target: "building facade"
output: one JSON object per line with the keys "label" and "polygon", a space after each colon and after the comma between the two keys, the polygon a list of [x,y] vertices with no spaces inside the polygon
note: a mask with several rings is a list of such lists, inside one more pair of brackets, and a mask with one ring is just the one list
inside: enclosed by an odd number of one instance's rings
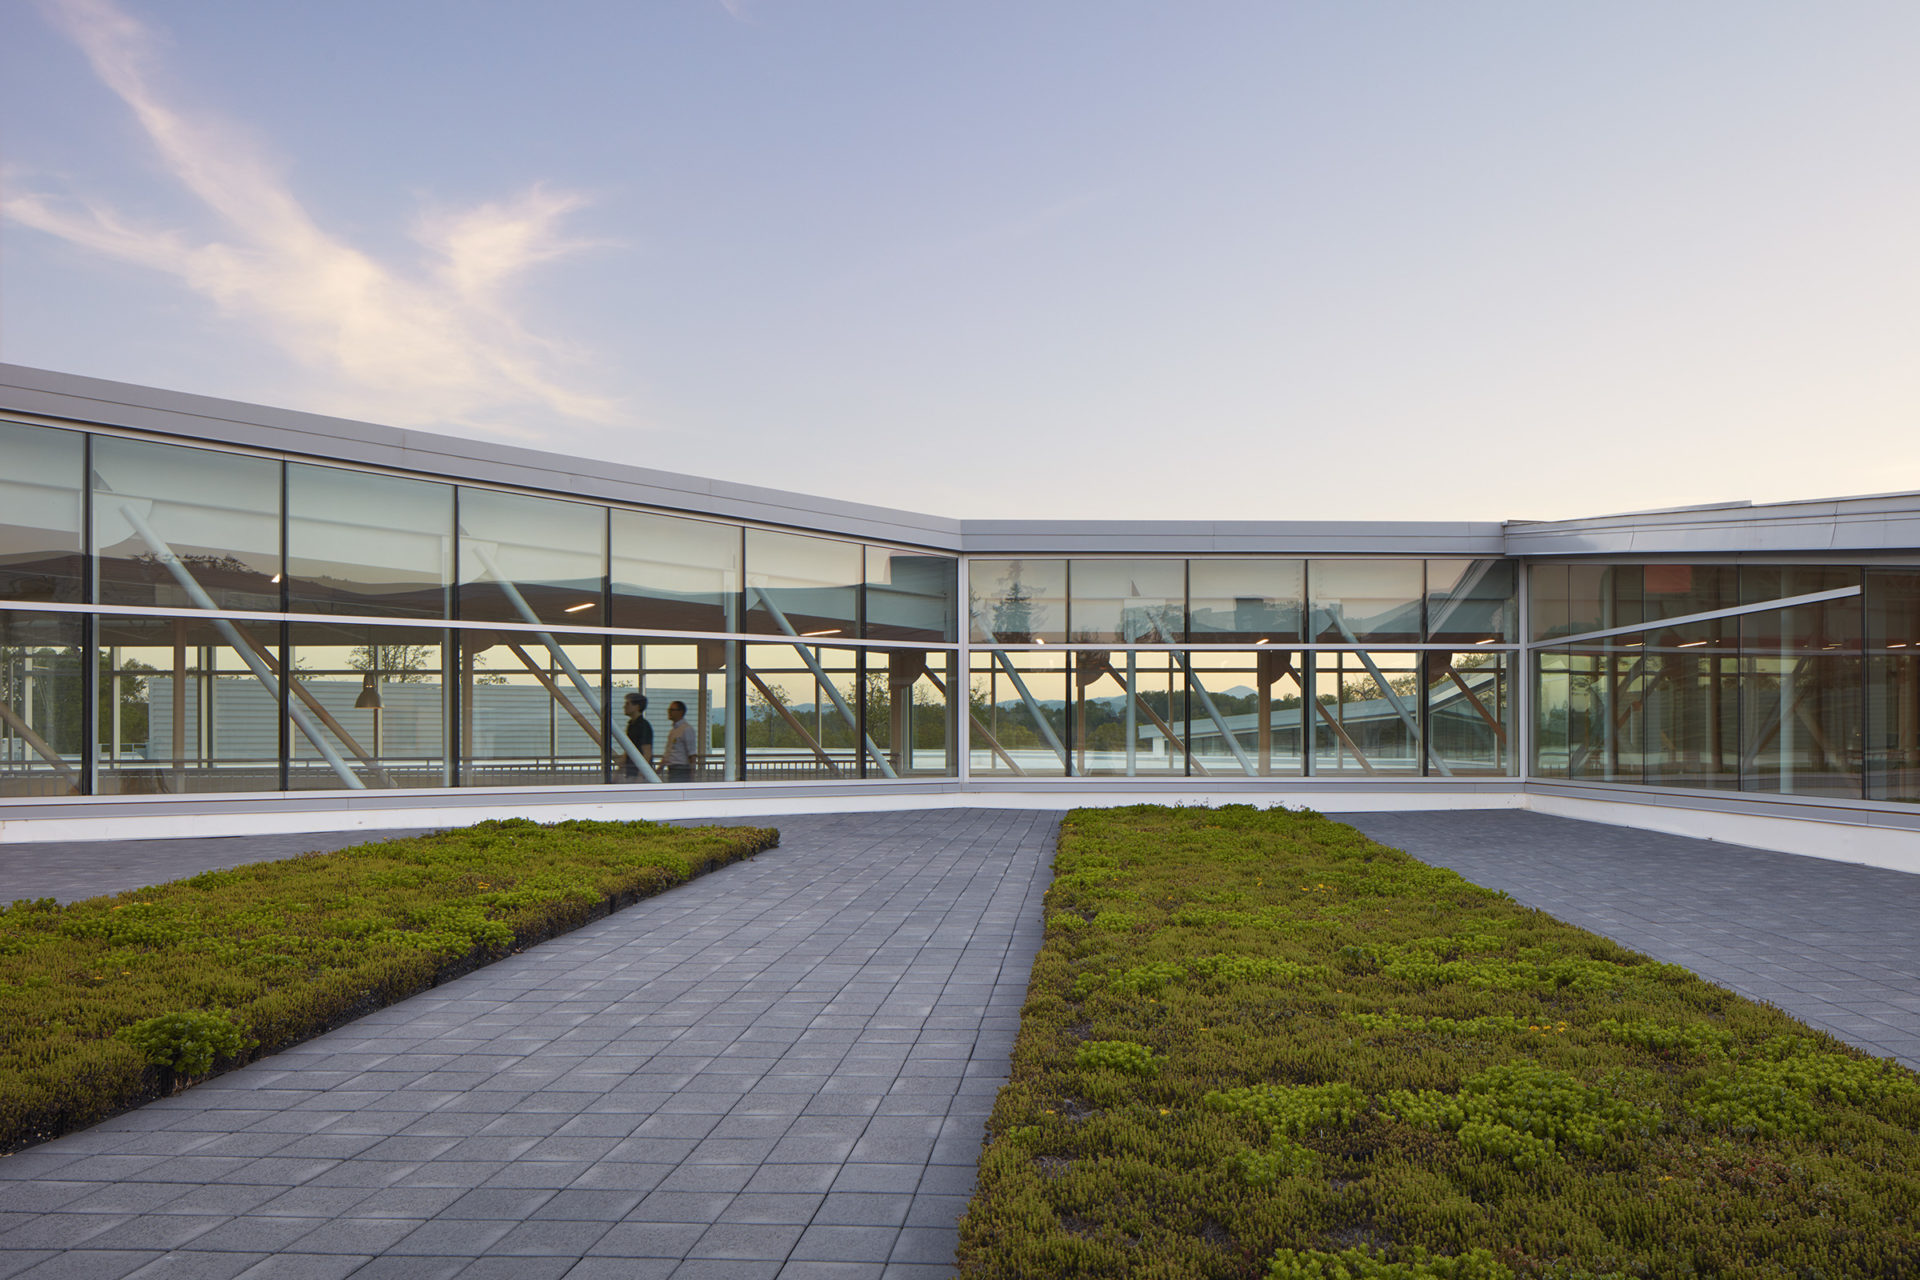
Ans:
{"label": "building facade", "polygon": [[1097,522],[952,520],[0,365],[0,840],[107,833],[135,820],[148,832],[399,825],[502,812],[658,815],[855,804],[1058,804],[1180,797],[1353,808],[1523,805],[1920,868],[1920,554],[1920,495],[1724,506],[1560,522]]}

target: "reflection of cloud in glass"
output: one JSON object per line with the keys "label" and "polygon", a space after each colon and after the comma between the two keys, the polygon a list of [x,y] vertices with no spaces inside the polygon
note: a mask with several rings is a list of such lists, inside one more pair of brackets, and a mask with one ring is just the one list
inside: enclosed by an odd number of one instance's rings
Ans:
{"label": "reflection of cloud in glass", "polygon": [[585,247],[559,234],[560,220],[583,203],[580,197],[534,187],[513,200],[419,218],[412,235],[425,252],[418,270],[405,273],[334,237],[318,226],[249,140],[223,120],[188,116],[169,103],[150,81],[153,40],[146,28],[106,0],[58,0],[49,10],[86,56],[99,78],[129,107],[170,174],[224,224],[226,238],[197,241],[179,230],[139,226],[92,200],[66,202],[32,191],[5,201],[6,217],[95,252],[173,275],[230,316],[247,322],[294,357],[359,395],[357,405],[339,408],[396,423],[461,422],[479,426],[490,409],[530,405],[577,419],[605,421],[614,413],[610,402],[565,388],[549,371],[563,349],[522,329],[505,304],[506,288],[530,268]]}

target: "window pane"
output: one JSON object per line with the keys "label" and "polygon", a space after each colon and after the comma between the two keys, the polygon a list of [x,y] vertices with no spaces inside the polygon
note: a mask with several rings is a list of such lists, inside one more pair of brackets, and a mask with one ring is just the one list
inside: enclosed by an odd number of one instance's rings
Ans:
{"label": "window pane", "polygon": [[1678,646],[1646,651],[1652,675],[1645,685],[1645,783],[1696,788],[1737,788],[1739,784],[1739,662],[1737,654],[1683,640]]}
{"label": "window pane", "polygon": [[1418,560],[1316,560],[1309,563],[1308,579],[1312,598],[1310,636],[1321,643],[1419,642],[1422,634],[1421,601],[1423,590],[1423,562]]}
{"label": "window pane", "polygon": [[1559,651],[1536,653],[1535,693],[1533,706],[1534,724],[1532,773],[1542,776],[1564,777],[1568,775],[1569,741],[1574,731],[1572,727],[1572,675],[1567,654]]}
{"label": "window pane", "polygon": [[1583,776],[1624,783],[1644,782],[1647,723],[1647,696],[1657,653],[1649,653],[1646,640],[1636,637],[1607,641],[1595,665],[1594,709],[1590,730],[1596,735],[1594,752],[1587,757]]}
{"label": "window pane", "polygon": [[743,728],[745,780],[750,781],[854,779],[870,769],[875,777],[880,773],[861,739],[858,653],[852,650],[778,644],[759,644],[746,646],[746,689]]}
{"label": "window pane", "polygon": [[1861,664],[1855,655],[1801,653],[1768,656],[1751,654],[1744,656],[1742,726],[1743,790],[1860,799],[1864,793],[1855,731],[1861,722]]}
{"label": "window pane", "polygon": [[101,603],[163,607],[223,609],[278,612],[281,604],[281,464],[277,461],[220,452],[97,436],[94,442],[93,535]]}
{"label": "window pane", "polygon": [[1082,560],[1070,561],[1069,633],[1077,643],[1176,643],[1184,640],[1185,596],[1185,561],[1177,559],[1127,560]]}
{"label": "window pane", "polygon": [[0,422],[0,553],[0,600],[78,602],[83,599],[85,566],[82,527],[85,436],[81,433]]}
{"label": "window pane", "polygon": [[1639,565],[1614,565],[1587,562],[1569,565],[1568,624],[1565,634],[1577,634],[1640,624],[1645,618],[1643,599],[1644,568]]}
{"label": "window pane", "polygon": [[1007,777],[1024,776],[1059,777],[1067,774],[1067,722],[1069,658],[1065,652],[1052,652],[975,650],[973,654],[969,696],[973,720],[970,771],[979,776]]}
{"label": "window pane", "polygon": [[527,632],[499,633],[458,631],[462,656],[459,682],[462,786],[598,784],[607,780],[603,749],[604,723],[600,641],[593,637],[554,636],[551,646]]}
{"label": "window pane", "polygon": [[1869,570],[1865,577],[1867,665],[1866,744],[1869,799],[1920,802],[1920,570]]}
{"label": "window pane", "polygon": [[0,797],[80,795],[84,785],[81,619],[74,615],[0,611]]}
{"label": "window pane", "polygon": [[1529,604],[1532,639],[1539,641],[1571,633],[1568,592],[1569,588],[1568,566],[1561,564],[1529,565],[1526,570],[1530,591]]}
{"label": "window pane", "polygon": [[[1747,648],[1789,648],[1803,650],[1857,650],[1860,646],[1864,616],[1862,598],[1857,596],[1746,615],[1740,619],[1741,644]],[[1741,566],[1739,572],[1741,604],[1754,603],[1862,585],[1861,569],[1850,566]]]}
{"label": "window pane", "polygon": [[453,784],[448,744],[449,680],[445,664],[451,655],[444,630],[406,627],[353,627],[300,623],[292,629],[293,683],[288,687],[290,758],[287,783],[289,790],[336,790],[348,786],[341,773],[351,773],[368,789],[444,787]]}
{"label": "window pane", "polygon": [[[736,641],[702,640],[678,643],[613,642],[611,711],[616,724],[645,756],[661,782],[719,782],[739,780],[735,744],[740,732],[736,708],[728,695]],[[639,784],[650,781],[644,772],[624,758],[623,749],[613,744],[615,781]],[[665,759],[676,722],[671,709],[681,703],[689,760],[676,749],[671,767]],[[629,698],[636,695],[644,701],[630,706]]]}
{"label": "window pane", "polygon": [[1497,651],[1475,650],[1453,653],[1430,651],[1421,656],[1426,668],[1427,737],[1432,752],[1453,776],[1485,775],[1504,776],[1513,772],[1512,732],[1513,713],[1509,682],[1511,655]]}
{"label": "window pane", "polygon": [[612,559],[613,627],[637,629],[724,632],[737,630],[735,620],[740,587],[741,529],[737,526],[624,510],[612,511]]}
{"label": "window pane", "polygon": [[1185,678],[1172,654],[1165,652],[1125,652],[1083,651],[1075,653],[1075,691],[1072,730],[1075,776],[1185,776],[1188,732]]}
{"label": "window pane", "polygon": [[1345,774],[1402,775],[1421,773],[1421,742],[1418,726],[1420,676],[1415,653],[1324,651],[1313,656],[1313,681],[1319,708],[1314,733],[1313,773],[1333,777]]}
{"label": "window pane", "polygon": [[101,676],[98,691],[98,793],[133,794],[270,791],[280,789],[279,625],[178,618],[127,618],[108,615],[100,618]]}
{"label": "window pane", "polygon": [[1737,567],[1730,565],[1650,564],[1642,567],[1644,590],[1644,620],[1650,623],[1662,619],[1732,607],[1738,600]]}
{"label": "window pane", "polygon": [[1479,560],[1431,560],[1427,562],[1428,640],[1434,643],[1466,644],[1513,641],[1517,632],[1513,562],[1483,559]]}
{"label": "window pane", "polygon": [[1066,637],[1066,561],[1058,559],[973,560],[969,563],[971,632],[974,643],[1006,643],[1063,642]]}
{"label": "window pane", "polygon": [[604,573],[607,509],[586,504],[463,488],[459,496],[460,617],[469,620],[605,625],[601,600]]}
{"label": "window pane", "polygon": [[785,634],[851,638],[858,636],[858,597],[863,578],[862,547],[855,543],[755,529],[746,530],[747,631],[760,634]]}
{"label": "window pane", "polygon": [[[1298,776],[1304,768],[1302,713],[1308,709],[1302,696],[1301,656],[1292,651],[1265,647],[1242,652],[1196,652],[1188,654],[1188,688],[1190,767],[1191,776]],[[1198,691],[1204,687],[1213,705],[1210,711]],[[1212,712],[1217,710],[1225,724],[1225,733]]]}
{"label": "window pane", "polygon": [[865,722],[868,734],[883,753],[898,776],[945,777],[956,773],[957,739],[950,704],[954,658],[950,653],[922,650],[868,651],[866,657],[866,691]]}
{"label": "window pane", "polygon": [[295,612],[433,618],[449,617],[453,531],[453,486],[344,469],[288,464],[288,608]]}
{"label": "window pane", "polygon": [[1642,722],[1635,713],[1635,693],[1643,667],[1638,648],[1630,649],[1577,649],[1565,653],[1568,707],[1565,776],[1577,780],[1636,782],[1640,780],[1638,731]]}
{"label": "window pane", "polygon": [[1296,559],[1238,560],[1195,559],[1188,562],[1190,602],[1187,638],[1196,643],[1254,643],[1264,640],[1277,642],[1298,641],[1305,593],[1305,561]]}
{"label": "window pane", "polygon": [[866,637],[874,639],[913,640],[927,642],[951,642],[957,639],[957,595],[958,563],[955,558],[869,546],[866,550]]}

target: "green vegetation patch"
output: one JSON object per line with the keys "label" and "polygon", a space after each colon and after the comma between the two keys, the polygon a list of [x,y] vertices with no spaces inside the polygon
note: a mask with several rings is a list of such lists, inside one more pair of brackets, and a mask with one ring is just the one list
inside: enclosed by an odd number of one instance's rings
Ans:
{"label": "green vegetation patch", "polygon": [[[962,1225],[961,1270],[969,1277],[1231,1277],[1249,1280],[1574,1280],[1691,1275],[1773,1280],[1920,1275],[1920,1078],[1668,965],[1654,962],[1308,812],[1142,808],[1074,812],[1063,830],[1011,1077],[991,1118],[977,1193]],[[1123,910],[1125,928],[1089,923]]]}
{"label": "green vegetation patch", "polygon": [[63,906],[48,898],[0,907],[0,1153],[68,1132],[221,1069],[249,1061],[778,843],[777,831],[757,828],[682,828],[651,823],[505,820],[452,831],[204,873],[180,881]]}

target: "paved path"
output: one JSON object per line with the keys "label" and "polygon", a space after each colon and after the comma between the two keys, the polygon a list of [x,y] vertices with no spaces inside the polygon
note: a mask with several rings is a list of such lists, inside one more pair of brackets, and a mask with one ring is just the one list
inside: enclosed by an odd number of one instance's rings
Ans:
{"label": "paved path", "polygon": [[319,833],[90,841],[56,841],[0,844],[0,902],[51,897],[67,902],[180,879],[211,869],[223,869],[248,863],[284,859],[315,851],[331,851],[363,843],[419,834],[435,827]]}
{"label": "paved path", "polygon": [[1680,964],[1749,998],[1764,1000],[1859,1047],[1920,1069],[1920,876],[1659,833],[1510,810],[1331,815],[1378,839],[1663,961]]}
{"label": "paved path", "polygon": [[1057,813],[947,810],[780,818],[782,846],[275,1056],[88,1130],[0,1160],[0,1277],[176,1280],[440,1280],[912,1278],[952,1275],[958,1219],[972,1190],[985,1119],[1005,1076],[1041,922]]}

